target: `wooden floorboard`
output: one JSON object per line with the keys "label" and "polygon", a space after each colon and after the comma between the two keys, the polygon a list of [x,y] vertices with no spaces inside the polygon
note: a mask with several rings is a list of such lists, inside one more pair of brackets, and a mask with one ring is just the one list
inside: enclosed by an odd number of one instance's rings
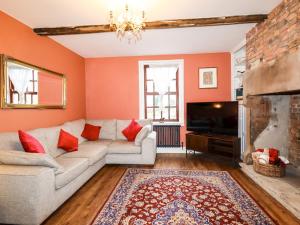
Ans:
{"label": "wooden floorboard", "polygon": [[[78,191],[55,212],[44,222],[44,225],[87,225],[91,224],[94,218],[102,207],[124,173],[127,167],[135,167],[137,166],[114,165],[106,165]],[[300,221],[287,210],[278,202],[258,186],[239,169],[231,167],[230,163],[225,161],[221,158],[216,158],[215,156],[195,155],[190,155],[187,159],[184,154],[158,154],[156,162],[154,166],[138,166],[143,168],[170,169],[206,170],[224,171],[228,171],[231,175],[254,199],[278,224],[287,225],[299,225]]]}

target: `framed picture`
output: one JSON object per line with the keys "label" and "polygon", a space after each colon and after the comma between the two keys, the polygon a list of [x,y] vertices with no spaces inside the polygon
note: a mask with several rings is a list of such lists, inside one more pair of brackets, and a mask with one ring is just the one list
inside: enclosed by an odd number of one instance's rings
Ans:
{"label": "framed picture", "polygon": [[199,88],[203,89],[204,88],[217,88],[217,68],[199,68]]}

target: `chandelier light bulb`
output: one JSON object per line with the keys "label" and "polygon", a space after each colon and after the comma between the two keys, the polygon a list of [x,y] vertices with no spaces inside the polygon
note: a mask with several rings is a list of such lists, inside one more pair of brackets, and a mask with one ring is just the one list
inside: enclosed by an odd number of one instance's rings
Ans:
{"label": "chandelier light bulb", "polygon": [[136,42],[141,39],[141,33],[142,31],[145,27],[145,13],[144,11],[134,10],[134,8],[130,8],[128,4],[126,3],[124,8],[124,11],[118,12],[116,12],[110,11],[110,29],[115,30],[117,35],[118,39],[122,40],[125,36],[127,37],[129,44],[133,38]]}

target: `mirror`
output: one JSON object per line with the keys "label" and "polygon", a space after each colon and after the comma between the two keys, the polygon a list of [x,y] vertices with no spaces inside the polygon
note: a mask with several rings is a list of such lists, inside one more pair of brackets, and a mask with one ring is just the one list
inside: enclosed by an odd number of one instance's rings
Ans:
{"label": "mirror", "polygon": [[59,109],[64,109],[66,105],[66,79],[64,75],[39,67],[29,64],[5,55],[1,55],[1,108],[24,108]]}

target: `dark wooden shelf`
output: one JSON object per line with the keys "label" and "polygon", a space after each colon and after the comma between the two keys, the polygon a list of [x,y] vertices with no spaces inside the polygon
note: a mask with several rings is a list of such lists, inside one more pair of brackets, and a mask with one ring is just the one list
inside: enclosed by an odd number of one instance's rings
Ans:
{"label": "dark wooden shelf", "polygon": [[227,156],[231,158],[234,166],[237,166],[240,159],[240,140],[237,136],[223,135],[207,133],[187,133],[186,136],[186,155],[188,152],[188,150],[193,150],[195,154],[195,152],[206,152],[215,154],[219,154],[223,156]]}

